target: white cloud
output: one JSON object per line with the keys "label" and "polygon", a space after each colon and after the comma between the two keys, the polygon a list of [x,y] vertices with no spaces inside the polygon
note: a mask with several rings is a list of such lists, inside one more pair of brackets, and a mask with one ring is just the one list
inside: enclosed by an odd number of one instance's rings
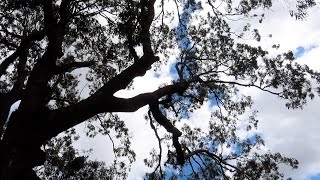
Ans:
{"label": "white cloud", "polygon": [[[260,120],[259,125],[259,131],[263,134],[267,147],[274,152],[279,152],[286,156],[293,157],[299,160],[300,165],[298,170],[284,169],[286,175],[298,180],[307,178],[311,175],[316,174],[320,172],[320,148],[318,144],[320,141],[319,131],[320,133],[320,111],[317,110],[320,105],[320,99],[317,97],[306,105],[303,110],[289,110],[283,105],[286,103],[274,96],[264,93],[258,92],[254,89],[248,90],[253,97],[255,104],[253,107],[259,110],[258,116]],[[282,16],[283,13],[277,11],[269,17],[266,17],[266,24],[262,25],[263,33],[268,32],[273,34],[272,40],[281,44],[280,51],[289,50],[294,50],[300,46],[311,50],[304,53],[297,61],[307,65],[316,70],[320,71],[320,50],[319,46],[320,42],[320,24],[318,20],[320,17],[320,6],[311,9],[310,15],[306,21],[296,21],[289,17]]]}
{"label": "white cloud", "polygon": [[297,109],[295,110],[289,110],[284,106],[284,102],[279,100],[277,97],[270,95],[260,93],[253,97],[255,101],[254,109],[255,108],[259,109],[259,117],[260,121],[258,130],[262,133],[266,143],[267,148],[274,152],[279,152],[286,156],[295,158],[299,160],[300,166],[298,170],[293,171],[289,169],[286,170],[286,175],[294,177],[296,179],[301,179],[305,178],[309,175],[319,173],[320,167],[320,149],[318,145],[320,138],[319,134],[320,130],[320,112],[317,110],[320,104],[319,98],[315,98],[315,101],[310,101],[306,107],[302,110]]}
{"label": "white cloud", "polygon": [[[270,10],[260,11],[262,10],[257,10],[257,13],[264,13],[265,17],[262,23],[258,23],[257,19],[255,20],[246,19],[237,21],[230,21],[231,27],[235,29],[240,28],[247,23],[251,23],[251,30],[256,28],[259,30],[261,37],[261,42],[257,42],[251,38],[245,38],[242,42],[261,46],[270,50],[273,44],[280,44],[280,48],[277,52],[283,52],[289,50],[295,50],[297,47],[302,46],[306,48],[314,45],[314,43],[319,42],[320,30],[319,32],[320,25],[320,21],[318,20],[320,16],[320,5],[317,6],[310,9],[308,17],[304,21],[297,20],[289,15],[288,5],[282,2],[276,2]],[[272,34],[272,38],[267,37],[270,34]]]}

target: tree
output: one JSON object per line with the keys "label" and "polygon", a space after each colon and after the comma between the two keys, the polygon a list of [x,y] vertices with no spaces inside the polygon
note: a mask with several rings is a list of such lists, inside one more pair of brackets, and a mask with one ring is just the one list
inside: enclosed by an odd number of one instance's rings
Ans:
{"label": "tree", "polygon": [[[247,34],[251,34],[258,41],[262,40],[258,30],[245,26],[242,32],[234,32],[229,25],[230,18],[252,18],[262,22],[265,14],[255,14],[272,6],[272,1],[242,0],[238,2],[222,1],[223,8],[211,0],[203,1],[185,0],[181,1],[131,0],[126,1],[82,0],[5,0],[0,2],[1,23],[0,30],[1,61],[0,68],[0,132],[1,136],[0,149],[0,179],[39,179],[32,168],[45,164],[36,171],[42,177],[80,179],[110,178],[107,174],[126,177],[125,165],[135,159],[135,154],[130,148],[130,139],[128,131],[123,121],[114,112],[133,112],[144,106],[150,107],[146,116],[159,141],[160,155],[153,151],[151,158],[144,161],[147,165],[156,169],[145,177],[151,179],[170,177],[174,179],[178,176],[161,169],[162,146],[166,143],[169,147],[165,167],[182,171],[189,167],[191,174],[187,175],[192,179],[221,178],[246,179],[276,179],[282,177],[278,165],[282,163],[297,168],[297,161],[278,154],[267,153],[263,154],[254,151],[263,145],[263,140],[257,135],[248,139],[239,139],[235,134],[237,122],[253,102],[250,97],[240,93],[238,87],[256,88],[287,100],[287,108],[300,108],[314,95],[311,84],[311,79],[320,81],[320,75],[308,67],[296,63],[292,51],[273,56],[259,46],[253,46],[237,41]],[[99,133],[106,135],[113,129],[122,143],[114,149],[116,157],[128,157],[127,161],[118,160],[109,168],[102,163],[89,160],[87,155],[81,155],[72,147],[71,142],[77,139],[72,127],[86,121],[89,128],[88,135]],[[130,98],[124,98],[113,96],[117,91],[130,87],[134,78],[145,75],[148,70],[158,71],[174,55],[176,63],[172,67],[176,77],[173,81],[160,87],[152,92],[146,92]],[[199,128],[193,128],[185,124],[180,130],[175,125],[207,101],[215,103],[216,110],[212,112],[208,134],[203,134]],[[315,5],[314,0],[291,2],[297,7],[289,13],[297,19],[303,19],[307,14],[307,9]],[[85,76],[90,93],[83,95],[79,85],[81,78],[79,68]],[[236,147],[238,151],[227,154],[220,153],[218,146]],[[248,122],[247,131],[258,126],[254,111]],[[21,99],[20,107],[9,116],[11,104]],[[174,18],[178,18],[178,27],[170,26],[169,21]],[[167,133],[161,138],[157,131],[161,127],[165,128]],[[88,174],[90,168],[98,170],[97,174]],[[177,7],[177,14],[170,11],[172,5]],[[56,136],[63,131],[67,131],[65,136]],[[210,7],[209,12],[205,7]]]}

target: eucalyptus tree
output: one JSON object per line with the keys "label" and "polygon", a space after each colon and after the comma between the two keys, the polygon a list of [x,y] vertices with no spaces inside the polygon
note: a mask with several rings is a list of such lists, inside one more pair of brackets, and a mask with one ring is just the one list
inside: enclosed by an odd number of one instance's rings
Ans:
{"label": "eucalyptus tree", "polygon": [[[155,168],[155,172],[145,175],[148,179],[179,178],[185,171],[188,178],[195,179],[230,178],[237,179],[280,178],[279,164],[284,163],[296,169],[298,163],[295,159],[284,157],[278,153],[260,153],[255,150],[263,145],[263,140],[257,135],[244,140],[236,136],[237,123],[252,104],[252,99],[239,91],[239,87],[255,88],[272,94],[286,100],[287,108],[298,108],[314,97],[310,79],[320,80],[319,74],[306,66],[297,63],[292,52],[287,52],[273,56],[259,46],[251,46],[238,40],[249,34],[258,41],[262,40],[257,29],[250,29],[249,25],[244,26],[242,31],[234,31],[228,23],[234,19],[255,19],[262,24],[264,17],[263,11],[272,8],[272,1],[243,0],[235,2],[231,1],[191,0],[123,0],[2,0],[0,4],[0,45],[1,49],[0,72],[0,173],[1,179],[39,179],[33,169],[43,178],[62,179],[98,179],[125,178],[127,172],[124,167],[136,158],[131,146],[129,129],[125,125],[125,120],[120,119],[115,112],[133,112],[145,106],[149,109],[145,115],[159,142],[160,154],[155,151],[151,152],[151,159],[145,159],[146,165]],[[109,167],[102,162],[93,162],[73,148],[72,141],[79,139],[73,127],[85,121],[88,128],[87,135],[93,136],[99,133],[110,137],[111,132],[122,142],[113,146],[116,158],[115,162]],[[148,70],[160,71],[171,59],[174,79],[152,92],[144,92],[129,99],[113,95],[123,89],[132,87],[132,81],[137,77],[145,75]],[[201,129],[185,125],[178,129],[175,124],[187,118],[206,101],[212,102],[214,106],[211,118],[208,122],[208,133],[202,133]],[[299,20],[305,18],[308,8],[315,5],[314,0],[291,2],[295,9],[288,9],[290,15]],[[247,130],[257,127],[255,112],[248,119]],[[169,147],[164,166],[161,164],[162,148],[165,144]],[[9,117],[11,105],[20,99],[20,106]],[[226,154],[219,150],[221,146],[232,147],[237,150]],[[167,134],[158,134],[158,128],[165,128]],[[82,93],[82,88],[89,89],[89,93]],[[170,173],[171,168],[181,173]],[[65,131],[65,135],[56,136]],[[90,174],[91,169],[96,171]]]}

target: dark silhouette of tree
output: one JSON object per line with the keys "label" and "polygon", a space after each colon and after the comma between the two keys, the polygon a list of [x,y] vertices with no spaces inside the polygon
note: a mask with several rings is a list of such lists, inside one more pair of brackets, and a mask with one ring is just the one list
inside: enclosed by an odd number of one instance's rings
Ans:
{"label": "dark silhouette of tree", "polygon": [[[311,79],[320,80],[319,74],[305,66],[296,63],[292,51],[271,57],[263,48],[236,42],[245,34],[251,34],[258,41],[262,40],[257,29],[251,30],[248,25],[243,28],[243,32],[233,32],[228,23],[231,18],[252,18],[263,22],[264,14],[253,14],[259,9],[269,9],[272,5],[272,1],[242,0],[238,2],[222,1],[223,9],[213,1],[175,0],[126,0],[2,0],[0,4],[0,134],[0,179],[38,179],[34,167],[40,177],[50,179],[100,179],[125,178],[127,172],[125,167],[136,158],[130,147],[130,136],[124,122],[113,112],[133,112],[144,106],[150,107],[146,116],[159,141],[160,155],[153,151],[150,159],[145,160],[146,165],[156,168],[154,172],[145,176],[150,179],[177,178],[177,175],[164,171],[160,165],[162,154],[162,145],[168,145],[169,149],[165,166],[183,172],[185,167],[190,169],[187,175],[190,179],[230,178],[235,179],[276,179],[283,176],[277,166],[282,163],[297,168],[297,160],[270,153],[263,154],[255,153],[254,149],[263,146],[263,140],[257,135],[251,139],[241,140],[235,135],[236,124],[240,117],[253,103],[250,96],[240,95],[238,87],[256,88],[287,100],[287,108],[300,108],[306,103],[307,99],[315,97],[311,85]],[[111,138],[110,133],[115,133],[121,144],[113,146],[116,159],[112,165],[107,167],[104,163],[90,160],[86,154],[80,153],[72,147],[72,142],[78,138],[72,127],[83,122],[87,122],[89,136],[101,133]],[[159,70],[174,55],[176,59],[173,68],[177,76],[171,83],[165,84],[152,92],[146,92],[130,98],[124,98],[113,96],[118,91],[130,87],[134,78],[144,75],[150,69]],[[218,111],[212,112],[208,134],[201,133],[201,129],[185,125],[179,129],[174,124],[178,122],[207,101],[215,102]],[[315,1],[296,1],[296,9],[289,9],[289,14],[299,20],[305,18],[308,8],[315,5]],[[85,75],[89,93],[84,96],[79,88],[80,78],[78,69]],[[218,147],[224,145],[237,147],[240,152],[227,154],[218,153]],[[248,120],[247,129],[256,128],[255,112]],[[9,116],[11,104],[21,99],[20,107]],[[170,27],[167,23],[175,17],[179,19],[179,27]],[[166,128],[167,134],[161,138],[156,130],[160,127]],[[201,15],[203,4],[211,8],[208,14]],[[177,7],[176,11],[166,10],[172,5]],[[63,131],[67,131],[64,135],[56,136]],[[137,47],[141,47],[141,52],[137,51]]]}

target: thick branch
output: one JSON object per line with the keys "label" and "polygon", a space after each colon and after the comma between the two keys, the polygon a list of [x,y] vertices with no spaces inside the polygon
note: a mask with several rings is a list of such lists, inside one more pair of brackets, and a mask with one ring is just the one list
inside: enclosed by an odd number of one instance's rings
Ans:
{"label": "thick branch", "polygon": [[149,106],[153,116],[158,123],[162,126],[169,132],[173,134],[173,136],[178,136],[178,137],[182,135],[182,133],[166,118],[162,113],[159,108],[159,105],[156,103],[151,103],[153,104],[149,104]]}
{"label": "thick branch", "polygon": [[14,60],[18,57],[20,52],[18,51],[20,50],[16,50],[15,52],[5,59],[4,59],[0,65],[0,75],[1,77],[4,73],[5,74],[6,71],[10,64],[14,62]]}
{"label": "thick branch", "polygon": [[113,78],[100,89],[97,93],[106,94],[110,96],[116,92],[127,87],[128,85],[135,77],[142,76],[146,73],[146,71],[150,69],[152,64],[159,60],[159,58],[155,56],[152,50],[149,30],[154,16],[154,7],[155,0],[153,0],[146,2],[145,0],[142,4],[142,18],[140,23],[142,23],[142,31],[141,36],[143,47],[144,54],[141,58],[137,60],[137,56],[134,52],[130,52],[135,56],[135,60],[134,64],[129,67],[117,76]]}
{"label": "thick branch", "polygon": [[20,109],[25,112],[35,112],[45,107],[46,104],[51,95],[51,90],[48,86],[48,81],[53,77],[56,64],[56,60],[63,55],[62,50],[62,44],[65,33],[66,33],[65,28],[67,21],[62,21],[66,24],[57,23],[57,19],[54,14],[53,6],[52,1],[43,1],[44,20],[45,30],[49,41],[46,52],[43,55],[37,62],[34,67],[30,75],[26,88],[26,93],[29,95],[22,99],[20,106]]}
{"label": "thick branch", "polygon": [[22,40],[19,47],[17,48],[15,52],[5,59],[4,59],[0,65],[0,76],[4,74],[9,66],[11,64],[22,54],[26,51],[32,41],[41,40],[44,38],[45,34],[45,32],[43,31],[34,31],[34,32],[30,34],[30,35],[23,39]]}
{"label": "thick branch", "polygon": [[133,42],[132,41],[132,37],[130,36],[128,36],[128,46],[130,53],[133,57],[135,62],[136,61],[139,59],[139,58],[134,48]]}
{"label": "thick branch", "polygon": [[173,137],[172,138],[174,147],[175,147],[177,155],[177,159],[180,165],[184,164],[185,160],[184,155],[185,157],[185,154],[180,143],[179,142],[179,138],[182,134],[167,118],[163,115],[159,108],[159,104],[157,103],[150,103],[149,106],[153,116],[158,123],[165,128],[168,132],[172,133]]}
{"label": "thick branch", "polygon": [[134,97],[126,99],[118,98],[117,99],[117,103],[113,105],[112,110],[114,112],[133,112],[146,105],[152,103],[156,102],[159,99],[164,96],[176,93],[180,93],[184,91],[185,91],[189,84],[187,83],[179,83],[181,84],[176,84],[168,85],[150,93],[146,93],[140,94]]}
{"label": "thick branch", "polygon": [[[68,107],[62,108],[57,110],[49,111],[42,127],[45,141],[61,132],[82,122],[90,118],[99,113],[106,112],[130,112],[135,111],[140,108],[157,100],[165,95],[184,91],[187,85],[186,83],[182,83],[174,85],[170,85],[150,93],[141,94],[135,97],[127,99],[113,97],[113,94],[118,91],[127,87],[128,85],[135,77],[142,76],[150,69],[153,63],[160,59],[154,55],[151,46],[149,30],[151,24],[153,20],[154,10],[153,6],[155,1],[151,0],[152,1],[145,1],[147,4],[145,11],[143,14],[143,34],[142,41],[144,52],[143,56],[122,72],[109,81],[93,95],[88,98]],[[52,63],[59,55],[61,48],[62,35],[63,30],[61,26],[56,24],[57,23],[53,17],[51,4],[46,2],[44,4],[45,26],[48,31],[49,44],[46,52],[34,69],[33,73],[30,77],[29,84],[30,94],[37,92],[41,93],[46,86],[52,71]],[[40,105],[46,95],[37,94],[36,99],[31,94],[30,98],[34,98],[30,102]],[[27,107],[34,106],[34,104],[31,104]],[[25,103],[24,105],[29,105]]]}
{"label": "thick branch", "polygon": [[148,0],[143,0],[141,3],[141,14],[140,23],[142,27],[141,36],[140,34],[143,47],[143,51],[145,55],[148,55],[153,54],[153,51],[151,47],[150,33],[149,30],[154,17],[155,12],[154,11],[154,6],[155,0],[151,0],[147,1]]}
{"label": "thick branch", "polygon": [[102,93],[108,95],[112,95],[116,92],[127,87],[129,84],[135,77],[142,76],[146,73],[146,71],[150,69],[152,64],[159,60],[159,58],[153,55],[149,56],[144,55],[137,61],[118,75],[113,78],[102,87],[97,93]]}
{"label": "thick branch", "polygon": [[156,98],[159,98],[165,95],[164,93],[171,92],[174,88],[170,86],[166,88],[162,88],[152,93],[148,93],[142,94],[132,98],[127,99],[117,98],[113,96],[115,92],[126,87],[135,77],[140,76],[145,74],[145,73],[158,58],[153,56],[153,59],[148,59],[144,56],[139,60],[118,75],[113,78],[95,93],[87,99],[83,100],[78,103],[65,108],[58,109],[49,113],[48,122],[45,123],[43,129],[49,129],[45,132],[47,140],[55,136],[59,133],[84,121],[90,118],[99,113],[106,112],[130,112],[135,111],[145,105],[146,105]]}
{"label": "thick branch", "polygon": [[27,73],[26,66],[28,53],[28,49],[25,49],[21,54],[19,58],[19,62],[17,68],[17,74],[18,74],[16,82],[14,84],[12,91],[15,92],[21,91],[24,85],[25,79],[26,81]]}
{"label": "thick branch", "polygon": [[[55,136],[61,132],[66,130],[100,113],[107,112],[133,112],[146,105],[156,101],[162,97],[169,94],[180,93],[183,89],[184,91],[189,84],[179,84],[170,85],[160,88],[154,92],[148,93],[140,94],[134,97],[128,99],[115,97],[110,94],[109,95],[97,92],[88,98],[79,102],[79,103],[63,108],[55,110],[49,111],[47,121],[44,121],[43,127],[45,139],[49,139]],[[178,135],[180,133],[174,132]]]}
{"label": "thick branch", "polygon": [[78,68],[89,67],[95,64],[94,63],[93,61],[87,61],[85,62],[74,62],[57,66],[54,73],[57,74],[63,73],[66,72],[71,72],[73,70]]}

